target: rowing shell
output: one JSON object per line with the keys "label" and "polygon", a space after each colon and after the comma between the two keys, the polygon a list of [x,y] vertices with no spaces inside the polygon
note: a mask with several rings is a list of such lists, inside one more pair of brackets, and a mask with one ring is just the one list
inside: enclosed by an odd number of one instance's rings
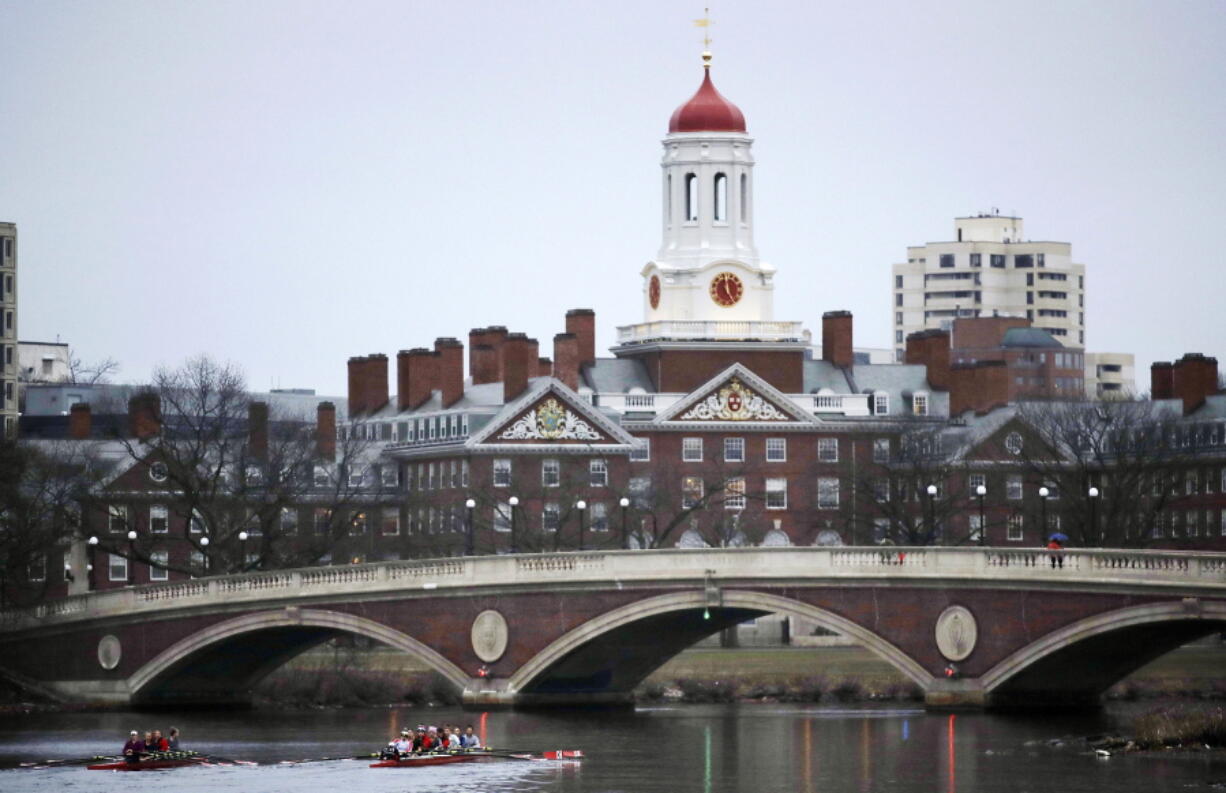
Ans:
{"label": "rowing shell", "polygon": [[135,762],[121,761],[102,764],[88,765],[87,770],[137,771],[166,769],[194,765],[210,765],[208,757],[196,756],[189,757],[158,759],[148,759]]}
{"label": "rowing shell", "polygon": [[407,756],[394,759],[388,759],[370,764],[370,768],[385,768],[418,767],[448,764],[461,762],[490,761],[509,759],[518,760],[576,760],[584,758],[580,750],[566,750],[548,751],[538,755],[527,753],[499,753],[479,751],[451,754],[434,754]]}

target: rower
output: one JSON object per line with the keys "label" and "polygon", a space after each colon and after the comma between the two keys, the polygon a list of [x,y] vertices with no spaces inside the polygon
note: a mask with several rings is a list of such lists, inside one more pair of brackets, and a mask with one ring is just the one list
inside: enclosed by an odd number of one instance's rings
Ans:
{"label": "rower", "polygon": [[146,748],[150,751],[166,752],[170,750],[169,742],[163,737],[160,730],[154,730],[152,734],[152,743]]}
{"label": "rower", "polygon": [[140,739],[139,734],[136,730],[131,730],[128,741],[124,745],[122,753],[126,761],[132,763],[139,762],[142,756],[145,752],[145,743]]}
{"label": "rower", "polygon": [[393,743],[393,747],[399,755],[409,754],[412,750],[412,742],[409,730],[406,729],[401,731],[400,736]]}
{"label": "rower", "polygon": [[170,751],[179,751],[180,747],[180,736],[177,727],[172,726],[169,729],[167,741],[168,745]]}
{"label": "rower", "polygon": [[480,742],[474,732],[474,729],[472,725],[468,725],[465,730],[464,734],[461,738],[461,744],[463,748],[470,749],[475,749],[480,748]]}
{"label": "rower", "polygon": [[451,730],[448,733],[448,739],[447,748],[450,750],[455,751],[462,748],[462,743],[458,726],[453,726]]}

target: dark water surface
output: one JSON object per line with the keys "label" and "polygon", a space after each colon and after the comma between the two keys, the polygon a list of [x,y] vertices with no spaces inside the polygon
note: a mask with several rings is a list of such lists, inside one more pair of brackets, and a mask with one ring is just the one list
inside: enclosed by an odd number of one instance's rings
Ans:
{"label": "dark water surface", "polygon": [[[1051,746],[1050,740],[1111,730],[1119,713],[1041,718],[975,714],[929,714],[915,708],[766,705],[679,705],[641,708],[632,712],[487,713],[411,709],[163,715],[122,713],[54,714],[0,717],[0,764],[65,757],[86,757],[119,751],[128,730],[179,725],[186,748],[262,763],[255,767],[194,767],[140,774],[91,771],[78,767],[0,771],[0,791],[87,791],[101,793],[139,791],[279,793],[408,793],[412,791],[623,791],[627,793],[819,791],[890,791],[936,793],[1008,791],[1209,791],[1226,789],[1226,752],[1188,752],[1130,755],[1099,759],[1075,745]],[[490,745],[518,749],[582,749],[589,757],[580,764],[511,761],[412,769],[369,769],[365,760],[276,765],[282,761],[365,753],[379,748],[399,727],[420,723],[474,723]]]}

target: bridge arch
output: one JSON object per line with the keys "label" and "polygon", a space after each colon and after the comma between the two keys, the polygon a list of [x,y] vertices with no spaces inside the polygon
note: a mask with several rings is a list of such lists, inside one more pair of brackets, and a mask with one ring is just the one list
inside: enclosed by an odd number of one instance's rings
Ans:
{"label": "bridge arch", "polygon": [[1102,692],[1140,667],[1188,642],[1226,628],[1226,602],[1185,599],[1123,608],[1082,619],[1044,636],[1011,654],[981,676],[980,681],[990,704],[997,706],[1044,706],[1054,704],[1074,706],[1095,702]]}
{"label": "bridge arch", "polygon": [[638,683],[666,660],[699,639],[749,618],[775,613],[811,620],[825,628],[850,637],[885,660],[922,687],[927,688],[934,678],[920,664],[898,647],[868,629],[834,613],[797,600],[754,591],[721,590],[718,606],[709,605],[703,591],[678,592],[649,598],[609,611],[573,629],[544,648],[515,672],[508,681],[508,691],[520,693],[526,701],[534,693],[550,694],[544,682],[572,659],[603,640],[611,645],[622,645],[615,640],[637,625],[668,620],[683,614],[695,615],[707,608],[712,618],[699,623],[697,634],[674,622],[651,641],[650,649],[640,648],[648,657],[639,658],[635,673],[620,681],[621,689]]}
{"label": "bridge arch", "polygon": [[[211,626],[171,645],[145,664],[127,680],[132,702],[147,704],[172,701],[177,704],[193,701],[215,704],[244,701],[249,687],[299,653],[330,638],[344,634],[364,636],[414,656],[462,690],[469,679],[459,667],[428,646],[406,634],[382,624],[359,616],[327,610],[286,608],[244,615]],[[262,637],[268,640],[263,646],[259,641]]]}

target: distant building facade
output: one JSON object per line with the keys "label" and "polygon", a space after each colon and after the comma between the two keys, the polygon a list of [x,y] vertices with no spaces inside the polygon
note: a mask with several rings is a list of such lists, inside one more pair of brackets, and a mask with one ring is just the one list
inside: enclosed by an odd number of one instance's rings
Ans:
{"label": "distant building facade", "polygon": [[1088,397],[1098,399],[1131,398],[1136,397],[1135,359],[1132,353],[1117,353],[1100,352],[1085,354],[1085,371],[1086,393]]}
{"label": "distant building facade", "polygon": [[70,361],[70,350],[68,343],[18,341],[19,379],[25,383],[54,383],[70,381],[73,376]]}
{"label": "distant building facade", "polygon": [[998,316],[1030,319],[1035,327],[1047,331],[1066,346],[1084,348],[1086,342],[1085,309],[1085,265],[1073,262],[1070,243],[1026,240],[1022,218],[992,214],[955,218],[955,239],[907,248],[907,262],[893,265],[892,313],[895,356],[900,362],[905,356],[905,338],[915,332],[931,329],[950,329],[953,319]]}
{"label": "distant building facade", "polygon": [[19,360],[17,346],[18,321],[17,286],[17,229],[14,223],[0,222],[0,346],[4,348],[0,352],[0,405],[0,429],[10,438],[17,433],[18,401]]}

